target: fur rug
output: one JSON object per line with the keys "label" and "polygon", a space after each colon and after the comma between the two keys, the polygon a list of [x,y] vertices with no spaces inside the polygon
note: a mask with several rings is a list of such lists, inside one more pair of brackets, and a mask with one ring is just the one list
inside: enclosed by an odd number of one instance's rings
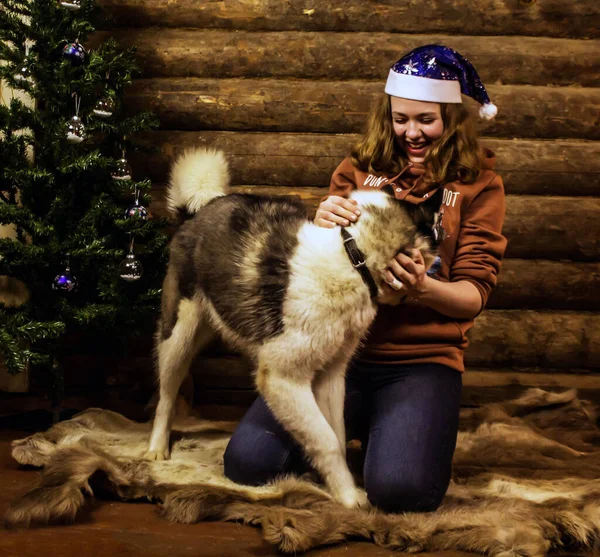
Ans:
{"label": "fur rug", "polygon": [[[21,464],[42,467],[39,485],[12,503],[4,519],[9,527],[75,520],[89,496],[110,497],[123,500],[146,499],[158,504],[166,520],[189,523],[207,520],[239,521],[261,527],[266,540],[283,552],[292,553],[349,539],[365,539],[387,548],[411,552],[456,549],[497,557],[521,556],[539,557],[553,550],[600,550],[600,437],[595,406],[578,398],[575,390],[555,394],[532,388],[517,399],[463,411],[451,486],[439,511],[421,514],[384,514],[375,509],[347,510],[336,504],[313,478],[286,478],[261,488],[239,486],[227,480],[222,473],[222,455],[235,424],[187,418],[176,423],[173,432],[172,460],[161,462],[140,460],[147,447],[151,424],[134,422],[114,412],[91,408],[47,431],[13,442],[12,456]],[[355,448],[348,456],[355,457],[361,452]]]}

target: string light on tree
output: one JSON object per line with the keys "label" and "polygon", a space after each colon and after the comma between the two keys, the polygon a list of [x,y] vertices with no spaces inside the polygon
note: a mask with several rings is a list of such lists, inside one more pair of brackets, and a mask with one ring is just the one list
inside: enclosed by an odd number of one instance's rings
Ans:
{"label": "string light on tree", "polygon": [[139,259],[138,260],[133,252],[134,240],[133,235],[130,233],[131,238],[129,252],[124,260],[118,265],[118,274],[121,279],[127,282],[134,282],[140,279],[143,274],[143,266]]}
{"label": "string light on tree", "polygon": [[84,125],[79,116],[79,110],[81,102],[81,98],[74,92],[76,114],[66,123],[66,139],[71,143],[77,144],[82,142],[87,138],[87,133]]}

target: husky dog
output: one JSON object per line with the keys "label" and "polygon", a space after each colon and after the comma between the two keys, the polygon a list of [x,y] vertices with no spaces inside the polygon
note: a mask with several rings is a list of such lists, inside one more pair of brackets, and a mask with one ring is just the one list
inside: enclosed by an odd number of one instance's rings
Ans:
{"label": "husky dog", "polygon": [[[163,284],[162,309],[156,337],[156,350],[158,361],[159,397],[147,459],[169,459],[169,438],[176,397],[194,356],[218,334],[248,355],[255,364],[255,385],[280,423],[302,447],[335,499],[348,508],[366,503],[365,493],[357,489],[346,463],[343,413],[346,367],[375,316],[386,266],[399,251],[420,248],[428,266],[435,258],[434,226],[441,201],[441,191],[419,205],[405,203],[382,191],[354,191],[350,197],[358,201],[362,216],[342,233],[340,227],[322,229],[308,220],[303,204],[289,199],[248,194],[226,194],[229,178],[227,165],[222,152],[198,150],[185,153],[173,165],[168,194],[168,209],[182,221],[171,242],[168,270]],[[356,260],[364,255],[364,263]]]}

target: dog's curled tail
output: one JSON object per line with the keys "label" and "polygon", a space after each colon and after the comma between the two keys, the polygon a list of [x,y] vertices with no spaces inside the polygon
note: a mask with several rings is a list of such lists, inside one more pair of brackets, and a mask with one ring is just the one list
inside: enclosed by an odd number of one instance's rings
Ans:
{"label": "dog's curled tail", "polygon": [[204,205],[214,198],[225,195],[228,191],[230,180],[228,165],[223,152],[209,148],[197,148],[186,151],[173,162],[167,192],[167,205],[169,212],[181,222],[192,216]]}

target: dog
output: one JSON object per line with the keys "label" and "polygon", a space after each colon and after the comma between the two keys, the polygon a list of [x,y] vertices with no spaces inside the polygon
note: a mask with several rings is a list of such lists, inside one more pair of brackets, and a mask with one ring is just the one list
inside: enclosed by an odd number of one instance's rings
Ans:
{"label": "dog", "polygon": [[401,201],[382,191],[354,191],[351,195],[361,208],[361,217],[342,232],[340,227],[321,228],[308,219],[305,205],[290,198],[228,193],[229,173],[224,154],[210,149],[187,151],[173,164],[167,196],[169,211],[181,222],[171,241],[169,262],[162,292],[161,313],[156,335],[159,399],[146,459],[169,459],[169,437],[177,394],[195,355],[217,335],[249,356],[255,365],[255,385],[278,420],[301,446],[334,498],[347,508],[366,504],[366,495],[356,487],[345,460],[346,441],[343,414],[346,368],[376,315],[378,303],[396,303],[398,299],[384,294],[384,269],[399,251],[420,248],[428,267],[437,254],[434,229],[441,202],[441,190],[417,206]]}

